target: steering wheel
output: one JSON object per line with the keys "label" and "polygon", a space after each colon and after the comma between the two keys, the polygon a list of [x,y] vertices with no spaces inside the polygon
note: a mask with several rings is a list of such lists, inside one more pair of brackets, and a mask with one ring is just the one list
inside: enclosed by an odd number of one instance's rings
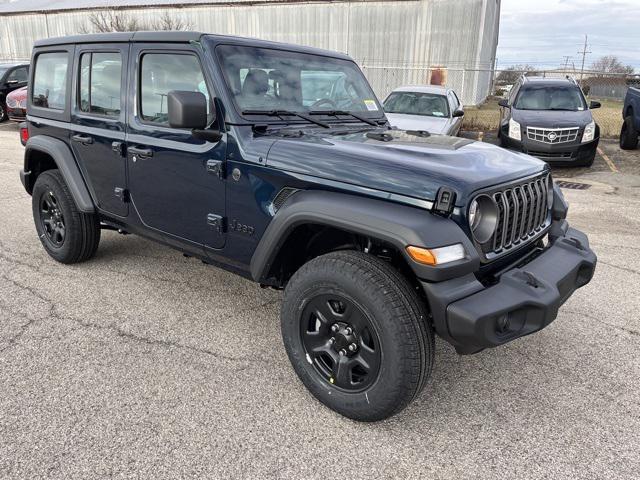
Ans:
{"label": "steering wheel", "polygon": [[311,106],[312,109],[316,107],[318,107],[324,104],[330,105],[333,109],[336,109],[336,105],[334,101],[328,98],[323,98],[313,103]]}

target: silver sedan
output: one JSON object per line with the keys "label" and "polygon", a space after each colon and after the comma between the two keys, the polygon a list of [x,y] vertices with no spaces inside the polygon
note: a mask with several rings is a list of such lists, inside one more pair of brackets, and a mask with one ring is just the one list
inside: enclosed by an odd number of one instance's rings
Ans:
{"label": "silver sedan", "polygon": [[402,130],[422,130],[430,133],[457,136],[461,127],[464,110],[457,96],[453,90],[445,87],[432,85],[406,86],[395,89],[384,102],[385,113],[392,126]]}

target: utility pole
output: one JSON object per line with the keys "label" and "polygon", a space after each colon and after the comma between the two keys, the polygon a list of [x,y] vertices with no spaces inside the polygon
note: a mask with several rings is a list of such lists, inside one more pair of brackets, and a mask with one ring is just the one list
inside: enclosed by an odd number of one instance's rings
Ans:
{"label": "utility pole", "polygon": [[580,77],[580,84],[582,87],[584,69],[585,59],[587,54],[592,53],[590,50],[587,50],[588,46],[587,44],[588,38],[587,34],[586,36],[585,34],[585,40],[583,50],[577,53],[582,55],[582,61]]}

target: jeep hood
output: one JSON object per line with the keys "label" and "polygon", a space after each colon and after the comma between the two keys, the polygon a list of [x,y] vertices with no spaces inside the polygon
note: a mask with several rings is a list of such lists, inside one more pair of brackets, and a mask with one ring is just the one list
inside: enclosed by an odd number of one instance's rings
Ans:
{"label": "jeep hood", "polygon": [[419,136],[398,130],[383,130],[330,134],[313,130],[295,138],[281,138],[274,142],[267,156],[267,165],[279,169],[324,179],[426,200],[434,200],[438,188],[445,186],[453,189],[457,194],[457,205],[463,205],[469,195],[477,190],[538,173],[548,168],[545,163],[527,155],[506,150],[486,143],[476,142],[466,139],[441,135]]}

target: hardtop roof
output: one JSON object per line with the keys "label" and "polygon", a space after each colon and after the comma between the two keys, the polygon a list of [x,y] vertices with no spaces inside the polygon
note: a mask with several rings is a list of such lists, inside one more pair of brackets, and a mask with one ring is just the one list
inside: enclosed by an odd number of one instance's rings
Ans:
{"label": "hardtop roof", "polygon": [[352,60],[348,55],[339,52],[300,45],[277,42],[247,37],[202,33],[204,32],[178,31],[140,31],[136,32],[122,32],[76,35],[37,40],[34,44],[34,48],[77,44],[100,43],[151,42],[174,43],[198,42],[204,37],[211,40],[216,44],[229,44],[286,50]]}

